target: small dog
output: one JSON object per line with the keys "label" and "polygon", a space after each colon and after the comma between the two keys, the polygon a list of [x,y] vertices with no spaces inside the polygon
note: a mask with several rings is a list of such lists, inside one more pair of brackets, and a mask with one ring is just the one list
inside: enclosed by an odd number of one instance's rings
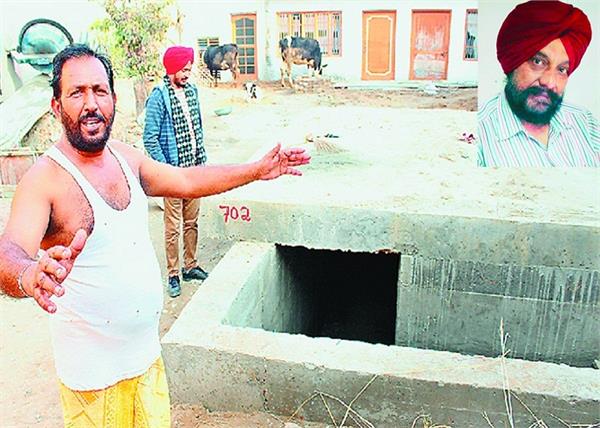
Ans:
{"label": "small dog", "polygon": [[260,89],[256,83],[252,82],[245,82],[243,86],[244,86],[244,90],[246,91],[246,100],[247,102],[251,102],[254,100],[258,101],[261,97],[261,93]]}

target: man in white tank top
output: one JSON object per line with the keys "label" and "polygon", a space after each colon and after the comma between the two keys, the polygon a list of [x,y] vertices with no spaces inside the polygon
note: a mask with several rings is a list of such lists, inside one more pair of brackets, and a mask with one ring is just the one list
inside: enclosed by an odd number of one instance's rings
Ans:
{"label": "man in white tank top", "polygon": [[301,175],[295,166],[307,164],[311,158],[301,149],[282,149],[279,144],[258,161],[241,165],[176,167],[153,160],[128,145],[109,139],[116,103],[111,65],[109,59],[82,45],[70,45],[54,58],[52,111],[62,122],[64,131],[57,143],[31,167],[17,186],[9,219],[0,241],[0,282],[3,292],[14,297],[33,297],[40,307],[50,314],[51,333],[55,364],[59,380],[65,425],[74,427],[105,426],[103,421],[112,420],[122,427],[165,427],[170,425],[168,391],[160,351],[158,323],[162,307],[160,270],[149,238],[146,196],[162,196],[178,198],[197,198],[226,191],[256,180],[269,180],[285,174]]}

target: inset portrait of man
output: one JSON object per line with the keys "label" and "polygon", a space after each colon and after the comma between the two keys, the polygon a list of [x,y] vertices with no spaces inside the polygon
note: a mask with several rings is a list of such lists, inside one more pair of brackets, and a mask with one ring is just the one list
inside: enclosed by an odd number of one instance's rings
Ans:
{"label": "inset portrait of man", "polygon": [[[573,1],[576,5],[556,0],[532,0],[524,3],[483,0],[479,4],[482,23],[481,51],[488,50],[488,60],[479,64],[478,165],[486,167],[600,167],[600,126],[597,118],[600,111],[597,78],[600,74],[598,41],[593,41],[592,36],[599,24],[600,2]],[[496,57],[492,62],[490,58],[494,39]],[[498,64],[501,68],[503,76],[496,69]],[[579,72],[583,78],[576,79]]]}

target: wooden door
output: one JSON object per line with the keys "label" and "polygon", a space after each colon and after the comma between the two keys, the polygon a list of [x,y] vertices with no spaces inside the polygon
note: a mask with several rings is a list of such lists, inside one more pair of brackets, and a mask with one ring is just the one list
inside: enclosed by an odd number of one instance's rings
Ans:
{"label": "wooden door", "polygon": [[447,10],[437,10],[433,11],[412,11],[412,20],[411,50],[410,71],[410,79],[420,80],[445,80],[447,76],[449,39],[451,11]]}
{"label": "wooden door", "polygon": [[257,80],[258,72],[257,68],[256,45],[256,14],[243,14],[241,15],[232,15],[232,26],[234,43],[238,45],[238,59],[240,71],[240,80]]}
{"label": "wooden door", "polygon": [[363,13],[363,21],[362,66],[362,80],[395,80],[395,45],[396,11],[369,11]]}

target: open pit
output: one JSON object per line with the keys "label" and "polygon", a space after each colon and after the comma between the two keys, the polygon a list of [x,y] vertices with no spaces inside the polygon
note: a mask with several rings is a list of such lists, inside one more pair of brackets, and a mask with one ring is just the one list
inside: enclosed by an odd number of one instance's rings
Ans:
{"label": "open pit", "polygon": [[[286,132],[297,136],[308,123],[339,136],[325,144],[309,143],[313,159],[301,178],[287,176],[274,182],[262,182],[202,201],[201,222],[203,235],[239,241],[216,267],[162,340],[174,403],[202,403],[211,410],[264,411],[290,415],[301,406],[299,414],[309,420],[331,422],[329,412],[339,423],[346,410],[336,399],[350,404],[365,419],[379,427],[410,426],[417,415],[428,414],[438,425],[486,427],[483,411],[496,427],[506,422],[505,385],[548,426],[561,426],[556,417],[573,424],[600,422],[600,371],[592,367],[600,349],[599,273],[600,259],[600,200],[591,183],[598,182],[598,171],[579,169],[475,169],[474,147],[455,139],[475,118],[473,113],[463,111],[395,109],[341,106],[334,109],[319,107],[290,115]],[[516,426],[529,426],[535,419],[515,397],[513,410]],[[250,118],[239,117],[235,125],[251,131]],[[329,411],[314,391],[328,394]],[[271,138],[279,138],[285,130],[274,127]],[[501,345],[500,326],[505,332],[505,350]]]}

